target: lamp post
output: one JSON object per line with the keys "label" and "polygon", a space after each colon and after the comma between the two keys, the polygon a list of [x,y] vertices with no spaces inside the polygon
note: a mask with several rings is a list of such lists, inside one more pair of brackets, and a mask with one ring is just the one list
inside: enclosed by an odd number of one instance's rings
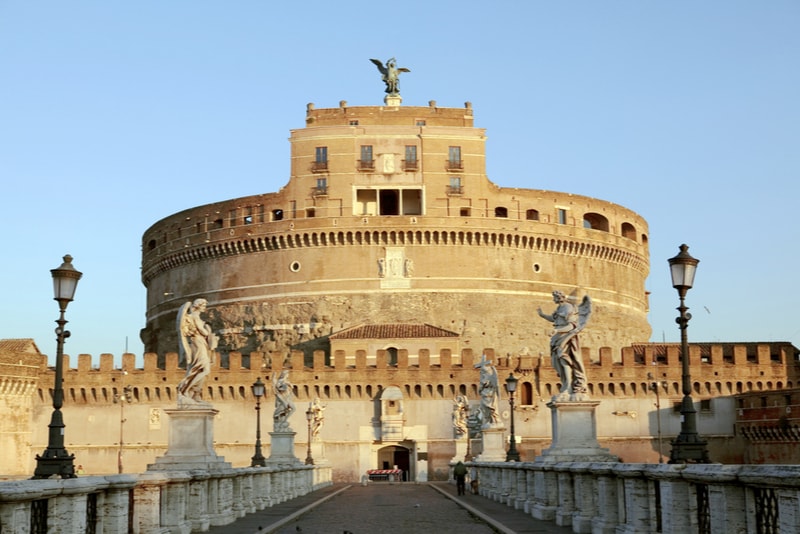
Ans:
{"label": "lamp post", "polygon": [[506,379],[506,388],[510,396],[509,398],[510,410],[510,443],[506,458],[506,461],[513,461],[520,462],[520,455],[516,448],[516,443],[514,421],[514,393],[516,390],[518,379],[511,374]]}
{"label": "lamp post", "polygon": [[307,421],[308,435],[307,457],[305,460],[305,465],[314,465],[314,461],[312,456],[311,443],[312,436],[311,435],[311,426],[314,414],[310,403],[309,406],[305,413]]}
{"label": "lamp post", "polygon": [[[656,414],[657,418],[657,437],[658,443],[659,463],[663,463],[662,440],[661,418],[660,405],[660,400],[659,387],[664,387],[665,382],[660,382],[652,381],[650,387],[654,392],[656,396],[656,401],[655,405],[657,410]],[[652,380],[653,376],[651,373],[647,373],[648,379]]]}
{"label": "lamp post", "polygon": [[55,330],[57,337],[57,346],[55,372],[55,381],[53,395],[53,411],[49,427],[48,445],[43,454],[36,456],[37,464],[33,478],[38,479],[49,478],[54,475],[64,478],[75,478],[74,455],[68,453],[64,446],[64,431],[65,427],[61,410],[64,396],[63,385],[63,347],[65,339],[70,336],[70,332],[64,329],[66,324],[65,313],[67,306],[73,299],[77,284],[82,275],[71,263],[73,258],[69,255],[64,255],[62,266],[51,270],[54,290],[54,300],[59,302],[60,316],[56,322],[58,326]]}
{"label": "lamp post", "polygon": [[682,244],[678,255],[668,260],[670,267],[673,287],[678,291],[680,302],[678,309],[680,314],[676,321],[679,326],[681,333],[682,390],[683,396],[681,407],[681,432],[673,442],[669,463],[709,463],[707,443],[699,438],[697,431],[696,418],[696,412],[691,395],[691,382],[687,333],[688,322],[692,317],[684,303],[686,293],[692,287],[697,265],[700,261],[692,257],[688,252],[688,245]]}
{"label": "lamp post", "polygon": [[265,458],[262,453],[261,446],[261,427],[260,402],[265,393],[265,385],[261,380],[259,376],[256,381],[251,386],[252,392],[256,399],[256,405],[255,409],[257,415],[256,420],[256,434],[255,451],[254,455],[251,459],[251,467],[259,466],[266,467]]}
{"label": "lamp post", "polygon": [[[124,408],[125,402],[130,403],[132,402],[132,387],[128,385],[122,385],[122,393],[114,393],[113,402],[120,404],[120,424],[119,437],[118,460],[118,473],[121,474],[124,472],[123,465],[123,457],[124,443],[123,439],[124,435],[124,424],[127,420],[124,416]],[[121,373],[123,378],[128,374],[123,369]]]}

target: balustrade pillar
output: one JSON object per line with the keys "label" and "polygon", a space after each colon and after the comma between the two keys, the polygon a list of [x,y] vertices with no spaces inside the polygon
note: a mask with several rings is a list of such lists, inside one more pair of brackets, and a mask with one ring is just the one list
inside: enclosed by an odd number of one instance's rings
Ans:
{"label": "balustrade pillar", "polygon": [[530,466],[525,470],[526,485],[527,489],[526,495],[526,499],[524,503],[524,511],[527,515],[532,513],[532,509],[535,499],[534,490],[535,492],[535,473]]}
{"label": "balustrade pillar", "polygon": [[556,472],[552,471],[552,466],[542,466],[534,475],[535,496],[531,514],[535,519],[550,521],[554,520],[558,501],[558,484]]}
{"label": "balustrade pillar", "polygon": [[617,534],[646,534],[656,531],[655,517],[650,505],[650,482],[644,476],[645,464],[619,464],[613,469],[617,476],[623,480],[623,500],[625,513],[624,522],[616,531]]}
{"label": "balustrade pillar", "polygon": [[586,534],[592,532],[592,521],[597,515],[597,485],[594,476],[590,471],[591,463],[587,462],[579,462],[572,465],[574,491],[575,499],[575,510],[573,513],[572,524],[573,532],[579,534]]}
{"label": "balustrade pillar", "polygon": [[527,475],[526,477],[527,470],[524,466],[524,464],[518,464],[514,470],[516,479],[516,497],[513,505],[516,510],[524,509],[528,496]]}
{"label": "balustrade pillar", "polygon": [[609,462],[595,462],[591,464],[590,470],[596,478],[598,503],[597,510],[598,515],[592,520],[592,530],[593,534],[615,534],[617,526],[619,525],[619,507],[617,483],[613,470],[614,466],[619,464]]}
{"label": "balustrade pillar", "polygon": [[566,465],[562,466],[556,465],[555,470],[558,483],[558,493],[557,508],[555,514],[555,523],[560,526],[571,526],[575,507],[573,478],[570,469],[570,465]]}

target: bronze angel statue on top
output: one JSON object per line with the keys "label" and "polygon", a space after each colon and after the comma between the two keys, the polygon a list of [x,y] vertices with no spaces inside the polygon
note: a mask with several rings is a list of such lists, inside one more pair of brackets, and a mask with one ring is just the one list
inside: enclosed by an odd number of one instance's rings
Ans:
{"label": "bronze angel statue on top", "polygon": [[382,75],[382,80],[386,85],[385,92],[390,96],[399,96],[399,73],[404,72],[410,72],[410,70],[406,68],[398,68],[396,65],[396,58],[390,58],[385,65],[378,59],[371,59],[369,60],[375,64]]}
{"label": "bronze angel statue on top", "polygon": [[552,364],[558,373],[561,381],[561,391],[552,399],[556,401],[576,401],[589,400],[586,373],[582,359],[578,334],[583,330],[588,322],[592,312],[592,302],[588,295],[585,295],[580,305],[576,307],[568,301],[566,295],[560,291],[553,291],[553,298],[558,308],[551,314],[545,314],[539,307],[537,311],[539,315],[553,324],[554,329],[550,340],[551,358]]}

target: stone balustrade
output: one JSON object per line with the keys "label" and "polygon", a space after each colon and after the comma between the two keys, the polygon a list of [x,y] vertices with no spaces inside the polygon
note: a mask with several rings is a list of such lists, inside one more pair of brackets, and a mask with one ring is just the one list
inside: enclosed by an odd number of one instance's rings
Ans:
{"label": "stone balustrade", "polygon": [[212,526],[226,525],[246,515],[332,484],[330,467],[298,465],[285,466],[235,468],[216,471],[193,470],[188,472],[171,471],[101,476],[88,476],[71,479],[17,480],[0,483],[0,531],[24,534],[31,532],[58,532],[64,534],[75,534],[88,532],[150,534],[204,532]]}
{"label": "stone balustrade", "polygon": [[644,534],[648,533],[693,534],[784,532],[800,532],[800,465],[644,464],[605,462],[521,463],[476,463],[467,464],[478,478],[480,495],[523,511],[537,519],[551,521],[560,526],[570,526],[575,533],[610,534]]}

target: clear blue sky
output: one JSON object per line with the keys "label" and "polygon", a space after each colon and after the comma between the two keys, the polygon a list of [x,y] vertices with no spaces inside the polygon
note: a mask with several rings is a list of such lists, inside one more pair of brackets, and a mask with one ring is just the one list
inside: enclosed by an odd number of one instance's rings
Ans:
{"label": "clear blue sky", "polygon": [[793,303],[800,302],[797,211],[800,183],[800,1],[710,1],[434,2],[107,1],[44,1],[0,0],[0,179],[4,220],[2,274],[4,289],[0,338],[31,337],[43,352],[54,357],[56,308],[49,273],[68,252],[84,275],[67,315],[72,333],[65,350],[75,358],[80,353],[143,353],[138,333],[145,323],[145,290],[140,280],[140,239],[152,223],[182,209],[224,199],[278,190],[289,179],[289,129],[303,127],[306,103],[335,108],[342,99],[354,105],[381,105],[384,88],[369,58],[395,58],[412,72],[401,77],[403,104],[454,107],[473,102],[476,126],[488,128],[488,174],[500,186],[559,190],[606,199],[638,211],[650,224],[651,272],[648,280],[654,341],[678,341],[676,298],[666,262],[684,241],[701,263],[687,302],[694,316],[689,329],[690,341],[790,341],[800,347],[800,324]]}

